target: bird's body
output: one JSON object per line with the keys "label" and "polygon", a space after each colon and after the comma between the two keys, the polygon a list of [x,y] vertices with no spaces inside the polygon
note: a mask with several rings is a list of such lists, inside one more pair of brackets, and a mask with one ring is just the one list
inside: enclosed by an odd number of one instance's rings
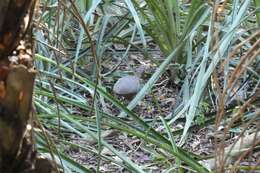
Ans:
{"label": "bird's body", "polygon": [[146,69],[147,67],[143,65],[136,69],[135,75],[128,75],[121,78],[114,84],[113,91],[115,94],[126,97],[127,98],[132,98],[137,93],[138,93],[141,87],[141,77],[143,73]]}
{"label": "bird's body", "polygon": [[140,78],[136,76],[132,75],[133,76],[126,76],[119,79],[115,84],[113,88],[113,92],[119,95],[129,95],[133,94],[133,95],[137,93],[140,89],[141,85],[140,82]]}

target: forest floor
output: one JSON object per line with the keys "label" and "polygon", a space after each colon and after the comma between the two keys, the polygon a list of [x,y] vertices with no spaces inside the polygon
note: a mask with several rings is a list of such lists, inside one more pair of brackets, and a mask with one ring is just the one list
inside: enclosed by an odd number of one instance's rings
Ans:
{"label": "forest floor", "polygon": [[[144,172],[158,173],[163,172],[174,163],[174,158],[170,157],[166,163],[164,157],[168,154],[148,144],[133,136],[131,136],[113,129],[103,129],[102,135],[106,141],[119,151],[121,151],[127,155],[130,159],[143,168]],[[154,86],[149,94],[138,104],[134,110],[135,112],[153,127],[159,131],[163,131],[163,127],[159,117],[169,118],[173,110],[178,106],[179,102],[180,85],[171,79],[172,78],[165,72],[160,78]],[[213,111],[204,112],[204,113],[196,119],[194,124],[190,129],[189,134],[183,147],[185,149],[201,157],[213,156],[215,152],[215,140],[223,141],[223,133],[219,133],[219,136],[214,133],[214,116],[216,112]],[[81,164],[93,169],[94,173],[97,166],[97,156],[88,152],[81,151],[80,149],[74,149],[68,148],[66,152]],[[121,167],[108,161],[101,161],[100,171],[103,172],[127,173],[128,171]],[[185,124],[185,118],[181,118],[171,125],[177,142],[179,141],[182,134],[182,130]],[[241,161],[240,165],[258,164],[260,156],[260,151],[254,153],[249,157]],[[129,64],[135,67],[139,66],[140,62],[144,64],[150,64],[150,60],[144,61],[141,55],[136,54],[134,59],[130,60]],[[235,140],[236,140],[239,133],[233,132],[228,133],[224,141],[224,146],[228,146]],[[73,142],[82,146],[97,145],[97,144],[94,140],[85,141],[81,140],[75,136]],[[104,147],[101,153],[102,154],[107,156],[121,163],[120,158]],[[120,113],[114,106],[107,104],[106,109],[114,115],[118,115]],[[143,79],[143,84],[151,77],[148,71]],[[132,71],[126,66],[122,66],[117,70],[126,71]],[[126,106],[130,101],[118,96],[117,96]],[[112,80],[107,82],[111,89],[115,81]],[[131,122],[132,120],[127,117],[126,116],[125,121]],[[154,67],[150,66],[150,70],[155,71]],[[220,132],[225,128],[218,127]],[[209,110],[213,108],[208,108]]]}

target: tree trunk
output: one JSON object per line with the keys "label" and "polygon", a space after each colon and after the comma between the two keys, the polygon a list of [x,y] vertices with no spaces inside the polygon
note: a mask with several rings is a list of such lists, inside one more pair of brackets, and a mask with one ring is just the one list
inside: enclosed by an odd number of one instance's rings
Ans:
{"label": "tree trunk", "polygon": [[33,58],[32,29],[30,25],[34,8],[35,2],[34,0],[1,0],[0,3],[0,173],[41,173],[56,172],[51,161],[38,156],[35,147],[35,143],[33,133],[32,100],[33,89],[36,72],[33,67]]}

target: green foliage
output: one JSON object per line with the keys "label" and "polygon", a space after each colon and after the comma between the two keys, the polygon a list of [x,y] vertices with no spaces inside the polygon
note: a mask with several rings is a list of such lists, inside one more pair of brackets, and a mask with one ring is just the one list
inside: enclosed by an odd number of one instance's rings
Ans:
{"label": "green foliage", "polygon": [[[151,160],[156,164],[165,163],[166,172],[177,171],[184,171],[182,164],[198,172],[209,172],[205,167],[199,163],[199,156],[185,150],[177,143],[176,137],[172,132],[171,125],[179,118],[185,116],[186,121],[185,127],[177,133],[183,132],[181,143],[185,142],[188,131],[194,122],[204,126],[208,123],[204,114],[213,103],[204,97],[213,71],[219,68],[218,63],[228,58],[228,51],[236,46],[237,42],[245,40],[243,35],[238,34],[239,29],[243,28],[243,24],[251,17],[252,13],[248,13],[250,0],[229,2],[228,15],[221,22],[215,23],[213,7],[201,0],[195,0],[190,4],[175,0],[147,0],[143,2],[126,0],[122,1],[89,1],[85,0],[71,1],[53,1],[42,2],[41,15],[36,19],[39,24],[35,36],[37,43],[36,66],[39,72],[35,88],[35,105],[37,114],[43,125],[48,131],[37,130],[39,151],[56,160],[66,172],[91,172],[90,168],[78,163],[65,155],[65,151],[78,149],[85,152],[90,153],[97,157],[96,172],[101,172],[102,162],[114,164],[118,167],[126,169],[131,172],[147,172],[151,170],[152,165],[140,165],[132,160],[127,153],[122,151],[106,141],[101,135],[108,130],[115,129],[131,137],[136,137],[154,151],[145,150],[151,154]],[[156,83],[168,68],[174,66],[171,62],[178,62],[185,73],[181,78],[180,105],[166,118],[161,118],[158,124],[155,116],[153,123],[149,123],[133,110],[140,101],[151,92]],[[111,83],[118,74],[114,73],[120,64],[128,64],[128,57],[134,50],[143,54],[146,59],[157,64],[157,68],[136,96],[127,106],[111,94]],[[150,55],[148,43],[151,39],[160,49],[164,56],[162,60],[155,59]],[[84,143],[77,143],[72,139],[75,135],[79,141],[93,140],[98,145]],[[110,157],[101,152],[105,149],[109,150],[115,157]],[[116,109],[121,113],[116,113],[107,109],[107,105]],[[154,127],[154,122],[161,127],[161,131]],[[218,39],[212,34],[216,32],[220,33]],[[174,163],[167,161],[172,158],[176,159]],[[224,83],[228,83],[228,79],[224,78]],[[237,61],[230,60],[230,64]],[[140,146],[141,150],[147,147]],[[245,34],[250,36],[250,31]],[[164,116],[160,110],[160,116]]]}
{"label": "green foliage", "polygon": [[260,26],[260,1],[258,0],[254,0],[256,9],[256,18],[258,26],[259,28]]}
{"label": "green foliage", "polygon": [[198,115],[196,115],[195,120],[195,124],[198,124],[200,126],[205,125],[206,120],[205,113],[208,113],[210,111],[209,108],[209,104],[206,102],[201,102],[199,108]]}
{"label": "green foliage", "polygon": [[[186,36],[189,35],[194,28],[200,21],[203,15],[206,11],[208,7],[202,0],[196,0],[192,2],[189,8],[186,8],[190,5],[179,1],[178,0],[174,1],[166,0],[162,1],[154,0],[146,0],[146,5],[141,8],[135,0],[135,3],[141,14],[144,19],[144,26],[145,30],[153,39],[158,45],[166,57],[179,45],[183,43],[182,42],[186,40]],[[187,62],[183,53],[185,53],[185,48],[184,46],[178,51],[176,62],[181,63]]]}

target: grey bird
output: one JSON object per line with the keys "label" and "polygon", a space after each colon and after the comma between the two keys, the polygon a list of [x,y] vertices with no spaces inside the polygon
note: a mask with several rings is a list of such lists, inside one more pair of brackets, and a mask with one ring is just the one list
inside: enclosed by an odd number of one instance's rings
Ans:
{"label": "grey bird", "polygon": [[137,68],[134,75],[128,75],[121,78],[114,84],[113,88],[113,92],[118,95],[122,96],[128,99],[130,99],[140,90],[141,86],[141,78],[142,74],[146,71],[147,67],[146,65],[141,65],[141,66]]}

